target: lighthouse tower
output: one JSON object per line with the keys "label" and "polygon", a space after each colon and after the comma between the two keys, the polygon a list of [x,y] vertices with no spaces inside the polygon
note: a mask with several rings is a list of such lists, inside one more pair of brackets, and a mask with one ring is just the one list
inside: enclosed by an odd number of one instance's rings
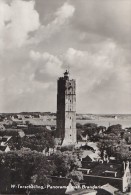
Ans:
{"label": "lighthouse tower", "polygon": [[70,79],[69,76],[69,72],[66,70],[65,74],[64,72],[64,77],[60,77],[57,82],[57,122],[56,137],[60,139],[62,144],[62,145],[66,145],[75,144],[76,142],[76,83],[74,79]]}

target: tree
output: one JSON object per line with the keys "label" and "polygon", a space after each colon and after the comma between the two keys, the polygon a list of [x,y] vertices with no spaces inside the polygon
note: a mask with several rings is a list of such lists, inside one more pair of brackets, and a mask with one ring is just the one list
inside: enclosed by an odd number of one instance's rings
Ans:
{"label": "tree", "polygon": [[81,129],[77,129],[77,140],[80,141],[82,140],[82,135],[81,137],[82,131]]}
{"label": "tree", "polygon": [[115,125],[109,126],[106,132],[108,134],[112,133],[118,136],[120,136],[122,131],[122,126],[119,124]]}
{"label": "tree", "polygon": [[86,135],[87,135],[91,138],[92,137],[97,133],[97,124],[93,123],[87,123],[83,125],[84,134],[83,132],[84,137]]}
{"label": "tree", "polygon": [[54,170],[54,175],[56,175],[60,176],[60,175],[64,176],[68,175],[69,171],[70,173],[71,171],[76,169],[76,168],[81,166],[81,163],[78,158],[76,153],[74,153],[70,151],[60,152],[60,151],[56,153],[51,155],[50,157],[50,161],[51,159],[54,163],[56,167],[55,172]]}
{"label": "tree", "polygon": [[83,129],[83,125],[79,123],[76,123],[76,128],[79,129]]}
{"label": "tree", "polygon": [[102,158],[105,150],[108,156],[114,156],[119,160],[129,160],[131,157],[131,152],[129,150],[129,146],[127,146],[127,141],[128,141],[127,137],[127,133],[126,133],[122,130],[122,126],[118,124],[119,125],[113,125],[109,127],[103,136],[99,140],[98,147],[101,153],[101,156]]}
{"label": "tree", "polygon": [[[11,181],[14,185],[15,184],[27,185],[32,183],[32,181],[36,184],[40,184],[45,185],[49,182],[49,178],[48,178],[53,172],[55,167],[53,163],[54,162],[49,161],[46,156],[45,156],[41,153],[34,151],[28,150],[30,149],[13,151],[6,153],[0,155],[0,164],[6,169],[10,170],[10,175],[12,175]],[[32,179],[35,177],[35,180]]]}
{"label": "tree", "polygon": [[51,161],[46,158],[48,157],[42,156],[40,160],[40,162],[38,159],[38,163],[36,167],[35,166],[34,174],[32,178],[32,181],[34,184],[41,185],[45,186],[51,182],[50,176],[51,176],[56,168],[55,164],[53,164],[55,163]]}
{"label": "tree", "polygon": [[121,141],[121,142],[117,147],[115,152],[115,156],[120,160],[122,161],[125,160],[131,160],[131,151],[129,151],[129,147],[124,143],[126,142]]}
{"label": "tree", "polygon": [[72,180],[78,182],[82,180],[83,180],[83,173],[80,171],[74,170],[68,174],[68,177],[72,179],[74,179]]}
{"label": "tree", "polygon": [[31,150],[35,150],[41,152],[46,148],[50,148],[48,147],[53,148],[54,146],[54,139],[51,134],[51,133],[46,131],[42,133],[38,133],[32,136],[28,137],[24,137],[22,140],[22,147],[30,148]]}

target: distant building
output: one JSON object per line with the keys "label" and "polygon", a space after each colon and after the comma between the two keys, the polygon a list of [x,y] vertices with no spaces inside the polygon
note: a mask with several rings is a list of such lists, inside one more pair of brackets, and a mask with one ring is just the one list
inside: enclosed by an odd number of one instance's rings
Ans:
{"label": "distant building", "polygon": [[63,145],[75,144],[76,142],[76,83],[74,79],[70,80],[69,77],[69,73],[67,70],[64,74],[64,77],[60,77],[58,80],[57,85],[57,122],[56,137],[60,139]]}

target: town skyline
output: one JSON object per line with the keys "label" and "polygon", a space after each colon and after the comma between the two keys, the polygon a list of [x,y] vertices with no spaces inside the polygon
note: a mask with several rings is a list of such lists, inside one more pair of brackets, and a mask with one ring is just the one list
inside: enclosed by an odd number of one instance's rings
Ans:
{"label": "town skyline", "polygon": [[3,11],[0,16],[0,77],[0,113],[39,112],[56,112],[57,79],[62,76],[67,67],[70,66],[70,78],[74,78],[77,83],[76,93],[77,103],[77,113],[108,114],[131,114],[131,61],[130,52],[131,48],[130,43],[131,26],[130,22],[131,14],[131,4],[130,0],[124,1],[120,0],[116,1],[110,0],[105,1],[83,0],[82,3],[78,0],[55,0],[51,1],[41,0],[34,1],[30,0],[0,0],[0,6]]}

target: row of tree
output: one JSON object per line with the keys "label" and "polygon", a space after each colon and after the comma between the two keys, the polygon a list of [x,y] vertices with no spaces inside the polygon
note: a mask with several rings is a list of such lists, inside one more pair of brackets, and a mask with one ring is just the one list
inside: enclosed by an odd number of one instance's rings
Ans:
{"label": "row of tree", "polygon": [[81,140],[81,135],[83,136],[87,136],[90,141],[94,141],[98,143],[98,149],[99,147],[101,157],[103,158],[104,153],[106,150],[106,154],[109,156],[114,156],[119,160],[131,160],[131,151],[129,143],[129,140],[131,140],[131,136],[130,132],[124,130],[120,124],[112,125],[107,128],[103,126],[97,126],[96,124],[92,123],[87,123],[83,125],[82,125],[79,123],[77,123],[78,139],[79,140]]}

